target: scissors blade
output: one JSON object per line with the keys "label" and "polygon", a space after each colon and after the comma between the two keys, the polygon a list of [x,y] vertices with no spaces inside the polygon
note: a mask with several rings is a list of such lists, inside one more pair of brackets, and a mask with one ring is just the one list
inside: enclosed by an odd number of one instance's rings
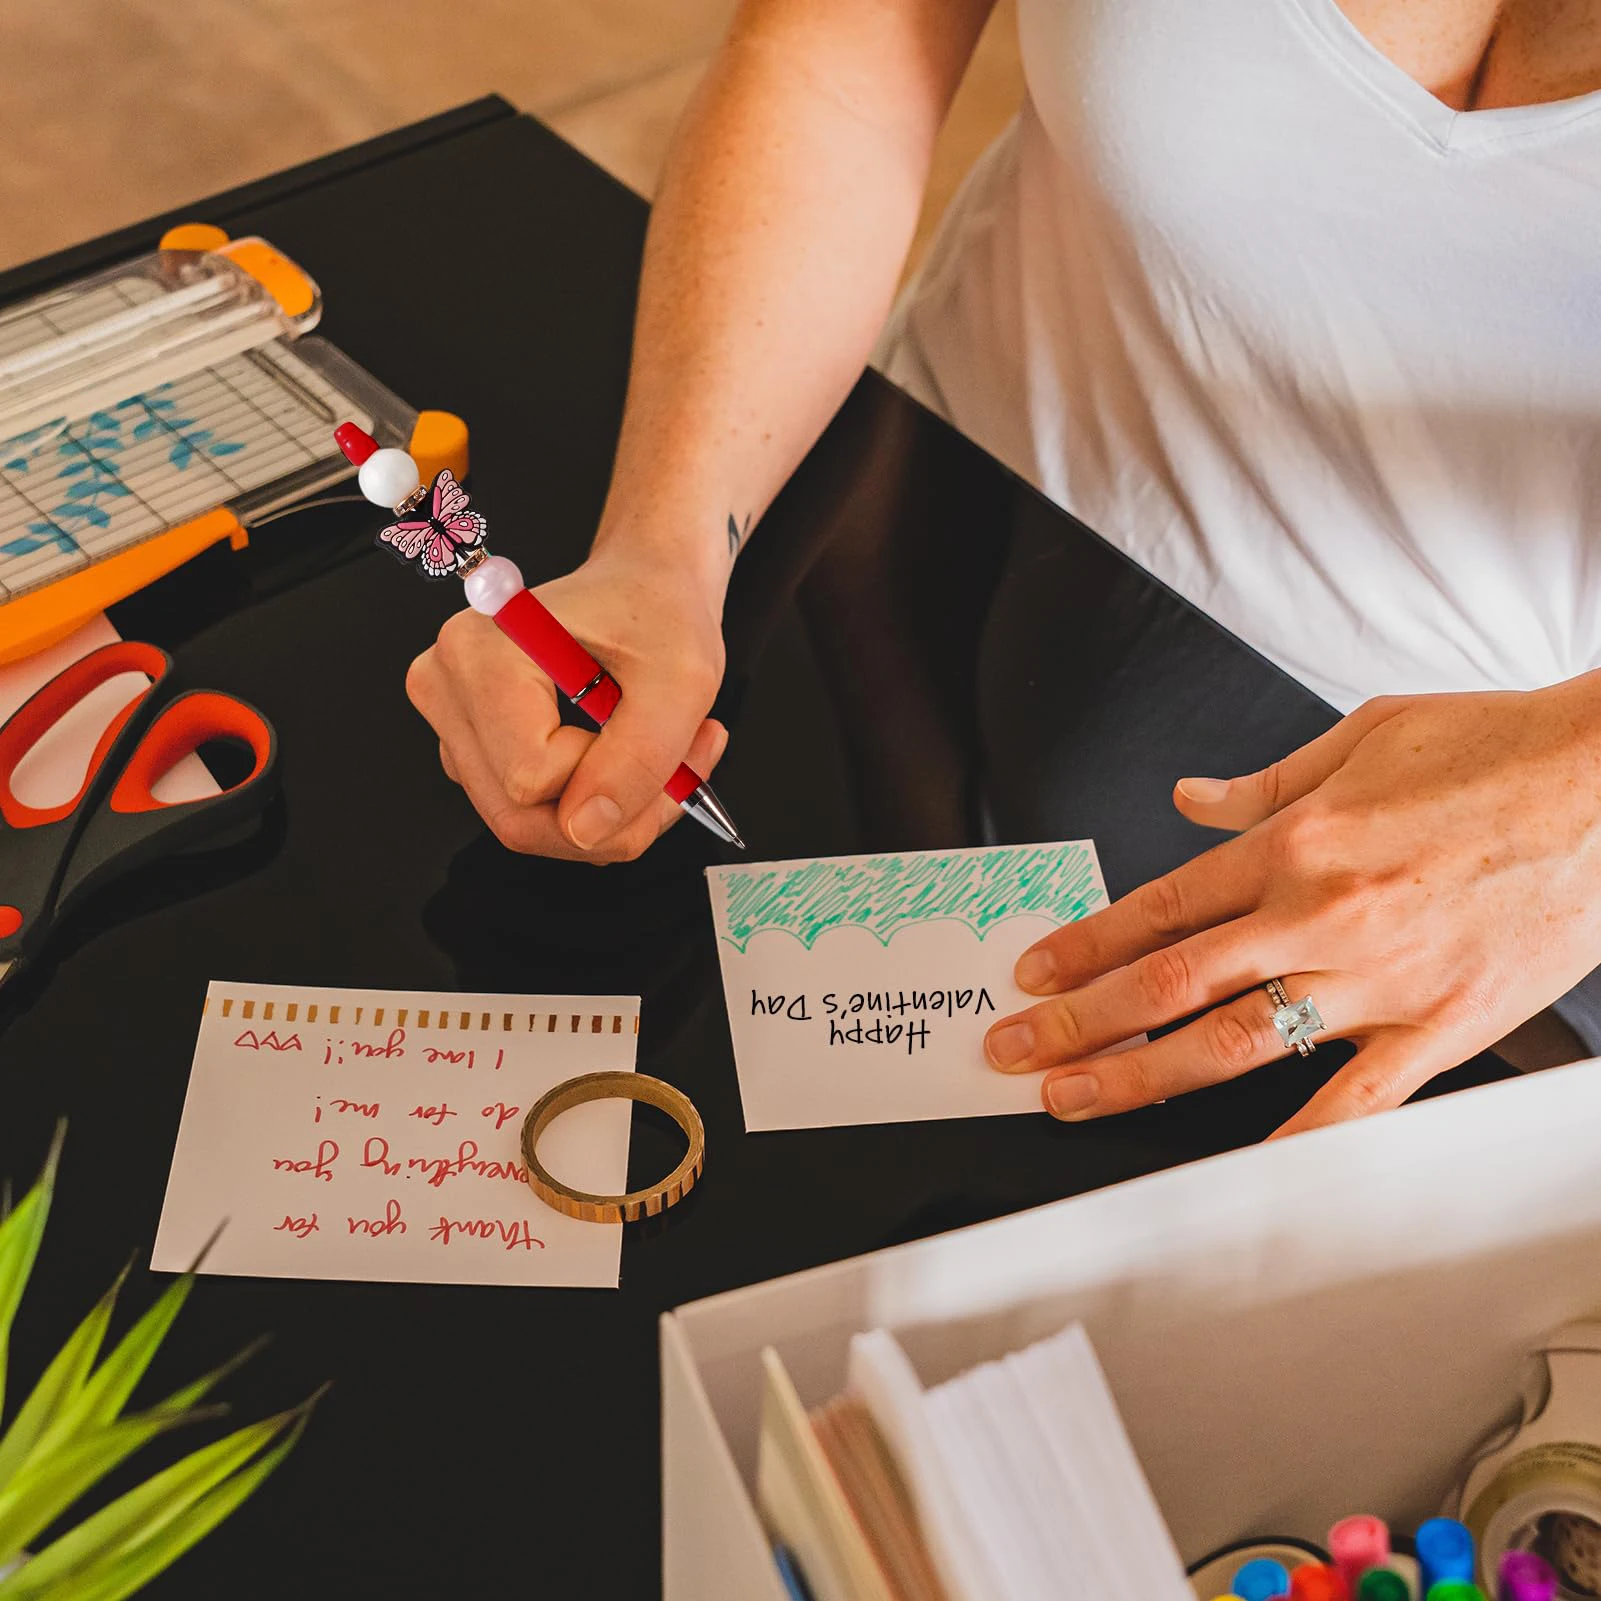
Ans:
{"label": "scissors blade", "polygon": [[4,985],[9,975],[14,971],[18,964],[16,958],[0,964],[0,988]]}

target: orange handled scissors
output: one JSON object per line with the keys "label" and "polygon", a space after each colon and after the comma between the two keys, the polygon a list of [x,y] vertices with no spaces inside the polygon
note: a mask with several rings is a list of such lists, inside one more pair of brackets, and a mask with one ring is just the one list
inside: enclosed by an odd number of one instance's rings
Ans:
{"label": "orange handled scissors", "polygon": [[[126,641],[105,645],[73,663],[37,691],[0,728],[0,984],[37,952],[53,926],[80,900],[102,883],[167,853],[191,849],[232,833],[267,806],[276,774],[276,735],[264,716],[243,701],[211,690],[171,693],[172,658],[154,645]],[[20,762],[73,707],[113,677],[132,672],[145,674],[152,682],[118,713],[97,743],[78,793],[60,805],[32,806],[16,796],[12,780]],[[242,743],[254,759],[249,775],[220,794],[167,803],[152,788],[181,758],[218,739]]]}

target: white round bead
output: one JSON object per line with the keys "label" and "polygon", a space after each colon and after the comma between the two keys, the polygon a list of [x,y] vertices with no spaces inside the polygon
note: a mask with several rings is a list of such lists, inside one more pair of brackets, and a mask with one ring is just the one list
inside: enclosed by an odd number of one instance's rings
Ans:
{"label": "white round bead", "polygon": [[464,591],[471,607],[484,615],[492,616],[525,587],[521,572],[509,559],[493,555],[481,563],[463,578]]}
{"label": "white round bead", "polygon": [[358,483],[363,496],[375,504],[390,509],[396,507],[419,487],[420,479],[417,465],[405,451],[393,448],[382,448],[373,453],[358,469]]}

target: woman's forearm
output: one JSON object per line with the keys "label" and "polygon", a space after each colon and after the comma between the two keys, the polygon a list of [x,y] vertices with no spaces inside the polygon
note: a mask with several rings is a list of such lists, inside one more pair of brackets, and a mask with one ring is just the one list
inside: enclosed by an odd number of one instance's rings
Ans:
{"label": "woman's forearm", "polygon": [[596,555],[623,553],[683,570],[717,607],[739,545],[849,391],[887,314],[914,229],[934,138],[993,0],[757,0],[744,6],[679,129],[649,229],[626,409],[607,506],[596,539]]}

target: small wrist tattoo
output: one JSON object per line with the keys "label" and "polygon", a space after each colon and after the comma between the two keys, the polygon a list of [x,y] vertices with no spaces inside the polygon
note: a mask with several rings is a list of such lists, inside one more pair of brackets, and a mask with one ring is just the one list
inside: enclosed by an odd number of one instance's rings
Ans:
{"label": "small wrist tattoo", "polygon": [[730,513],[727,524],[727,533],[730,559],[736,558],[749,531],[752,517],[747,514],[743,527],[737,524],[735,517]]}

